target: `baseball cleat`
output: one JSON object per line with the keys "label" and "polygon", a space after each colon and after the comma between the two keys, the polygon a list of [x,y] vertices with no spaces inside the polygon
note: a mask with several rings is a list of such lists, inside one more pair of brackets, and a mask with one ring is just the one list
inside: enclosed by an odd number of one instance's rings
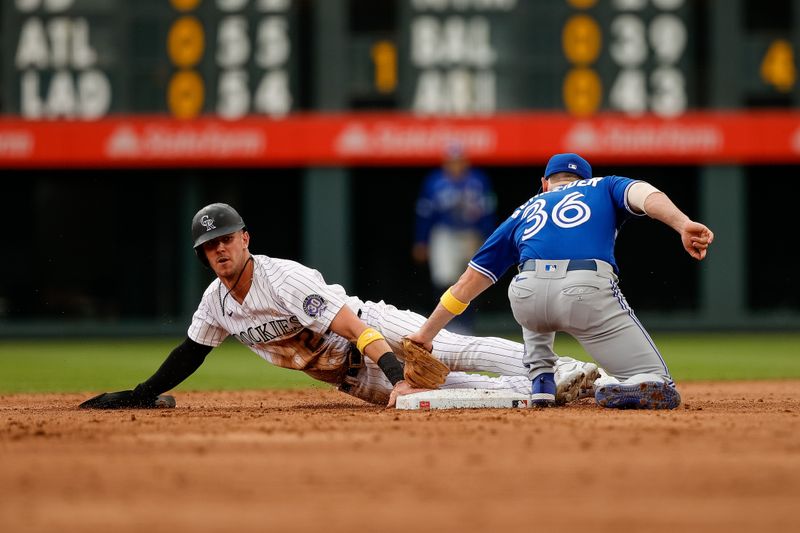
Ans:
{"label": "baseball cleat", "polygon": [[557,364],[554,377],[556,384],[556,404],[561,405],[583,398],[590,397],[594,397],[594,382],[600,375],[597,365],[593,363],[585,363],[574,359]]}
{"label": "baseball cleat", "polygon": [[584,379],[581,381],[578,394],[577,399],[581,399],[595,396],[595,381],[601,377],[600,369],[593,363],[584,363]]}
{"label": "baseball cleat", "polygon": [[154,402],[154,406],[157,408],[176,408],[176,401],[174,397],[170,395],[159,395]]}
{"label": "baseball cleat", "polygon": [[532,380],[531,401],[533,407],[551,407],[556,405],[556,386],[553,373],[542,373]]}
{"label": "baseball cleat", "polygon": [[637,383],[611,383],[598,386],[594,396],[597,402],[601,407],[624,409],[675,409],[681,404],[681,396],[674,387],[662,381],[645,381]]}

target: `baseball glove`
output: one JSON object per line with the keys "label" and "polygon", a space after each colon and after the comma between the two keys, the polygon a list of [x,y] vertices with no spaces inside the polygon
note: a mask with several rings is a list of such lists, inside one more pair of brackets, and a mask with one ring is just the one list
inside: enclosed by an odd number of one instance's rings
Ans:
{"label": "baseball glove", "polygon": [[404,337],[403,342],[403,346],[405,354],[404,378],[413,388],[434,389],[438,389],[445,381],[446,377],[450,372],[449,368],[436,358],[426,349]]}
{"label": "baseball glove", "polygon": [[81,403],[79,407],[85,409],[111,409],[134,408],[174,408],[176,405],[175,397],[168,395],[160,395],[156,397],[150,397],[144,398],[138,395],[132,390],[126,390],[117,392],[103,393]]}

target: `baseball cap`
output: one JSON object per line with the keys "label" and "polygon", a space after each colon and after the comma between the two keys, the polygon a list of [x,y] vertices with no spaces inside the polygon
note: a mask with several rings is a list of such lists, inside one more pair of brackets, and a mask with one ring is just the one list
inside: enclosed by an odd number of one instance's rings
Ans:
{"label": "baseball cap", "polygon": [[449,160],[460,160],[466,158],[466,152],[462,144],[458,142],[452,141],[454,142],[448,142],[445,147],[444,154],[444,159]]}
{"label": "baseball cap", "polygon": [[561,172],[567,172],[575,174],[584,179],[591,179],[592,175],[592,170],[590,165],[587,161],[577,154],[573,153],[560,153],[552,156],[549,160],[546,167],[544,177],[548,178],[552,175]]}

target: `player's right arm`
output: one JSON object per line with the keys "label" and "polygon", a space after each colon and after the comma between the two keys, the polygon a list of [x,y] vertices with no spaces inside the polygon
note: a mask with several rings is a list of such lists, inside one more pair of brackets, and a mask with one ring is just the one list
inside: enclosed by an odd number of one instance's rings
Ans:
{"label": "player's right arm", "polygon": [[407,337],[431,351],[433,339],[453,318],[465,310],[472,300],[497,281],[514,261],[518,259],[518,254],[514,243],[513,234],[517,224],[516,212],[495,230],[475,255],[458,281],[443,294],[438,305],[418,331]]}
{"label": "player's right arm", "polygon": [[490,278],[469,266],[455,284],[449,288],[442,297],[439,303],[425,322],[418,331],[407,338],[421,345],[428,350],[432,350],[432,342],[435,337],[451,320],[465,309],[470,302],[494,283]]}
{"label": "player's right arm", "polygon": [[644,211],[648,216],[661,222],[671,227],[679,233],[684,248],[694,259],[701,260],[706,256],[708,246],[713,242],[714,234],[710,229],[701,223],[692,220],[675,205],[665,193],[656,191],[647,195],[643,203]]}
{"label": "player's right arm", "polygon": [[228,334],[220,324],[214,306],[214,290],[216,286],[213,282],[206,291],[201,302],[193,316],[192,323],[189,328],[187,338],[179,345],[173,349],[159,369],[147,380],[137,385],[134,389],[101,394],[82,403],[79,407],[86,408],[110,409],[119,408],[142,408],[155,407],[155,401],[159,395],[173,388],[186,379],[202,364],[208,354],[226,338]]}
{"label": "player's right arm", "polygon": [[173,388],[190,376],[201,365],[212,348],[198,343],[187,337],[184,342],[175,348],[156,372],[147,380],[137,385],[134,389],[101,394],[82,403],[79,407],[86,408],[110,409],[119,408],[142,408],[155,407],[155,401],[160,394]]}

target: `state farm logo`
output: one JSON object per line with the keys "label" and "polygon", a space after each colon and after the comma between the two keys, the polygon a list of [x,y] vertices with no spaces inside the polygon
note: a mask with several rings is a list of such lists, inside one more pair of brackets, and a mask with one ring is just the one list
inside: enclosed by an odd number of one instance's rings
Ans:
{"label": "state farm logo", "polygon": [[123,124],[114,129],[106,142],[105,151],[109,158],[210,158],[215,159],[238,158],[257,158],[264,154],[267,142],[264,132],[256,128],[224,126],[216,124],[175,126],[163,124],[146,124],[138,129],[130,124]]}
{"label": "state farm logo", "polygon": [[792,150],[796,153],[800,154],[800,127],[798,127],[798,128],[794,133],[791,143]]}
{"label": "state farm logo", "polygon": [[563,141],[565,150],[578,152],[612,154],[650,153],[711,154],[719,152],[724,146],[724,134],[718,126],[710,124],[685,125],[673,122],[648,121],[644,122],[613,120],[607,120],[597,124],[579,123],[567,132]]}
{"label": "state farm logo", "polygon": [[370,140],[367,130],[359,124],[355,124],[345,129],[343,133],[339,137],[336,142],[336,148],[339,153],[364,153],[369,151]]}
{"label": "state farm logo", "polygon": [[599,142],[600,142],[598,134],[592,126],[588,124],[579,124],[573,128],[568,132],[564,142],[572,150],[576,152],[590,152],[596,150]]}
{"label": "state farm logo", "polygon": [[13,130],[8,131],[0,131],[0,158],[21,158],[30,156],[33,151],[35,143],[33,135],[29,131]]}
{"label": "state farm logo", "polygon": [[139,154],[141,150],[140,145],[139,138],[136,133],[131,127],[121,126],[113,133],[107,144],[106,151],[110,157],[123,157],[127,156],[134,157]]}
{"label": "state farm logo", "polygon": [[440,156],[446,147],[456,143],[471,155],[477,155],[494,152],[497,144],[497,134],[491,126],[448,124],[416,124],[400,125],[387,122],[372,124],[354,122],[345,126],[334,142],[334,148],[339,156],[388,156],[431,155]]}

